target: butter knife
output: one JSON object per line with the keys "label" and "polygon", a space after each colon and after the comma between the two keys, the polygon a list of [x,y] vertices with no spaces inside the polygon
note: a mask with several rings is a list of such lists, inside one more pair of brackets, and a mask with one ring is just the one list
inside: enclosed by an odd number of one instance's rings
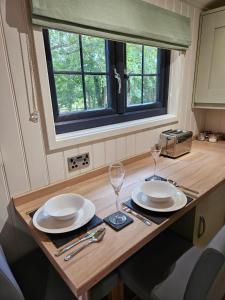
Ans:
{"label": "butter knife", "polygon": [[91,231],[93,232],[88,232],[85,234],[79,239],[74,242],[71,243],[65,247],[62,248],[57,251],[54,255],[57,257],[61,255],[77,245],[82,242],[86,240],[90,239],[95,235],[96,231]]}
{"label": "butter knife", "polygon": [[122,209],[128,213],[129,213],[137,218],[147,225],[150,226],[152,225],[152,222],[140,214],[131,209],[124,204],[120,205],[122,206]]}

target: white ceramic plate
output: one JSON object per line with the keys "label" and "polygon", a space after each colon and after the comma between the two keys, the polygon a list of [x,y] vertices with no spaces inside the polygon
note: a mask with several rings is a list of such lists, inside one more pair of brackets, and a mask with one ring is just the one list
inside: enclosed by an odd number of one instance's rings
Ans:
{"label": "white ceramic plate", "polygon": [[44,206],[40,207],[35,213],[33,217],[33,225],[39,230],[44,232],[49,233],[55,234],[68,232],[79,228],[86,224],[92,219],[95,214],[95,208],[94,204],[90,201],[84,198],[84,204],[79,210],[75,216],[74,218],[67,220],[56,220],[55,218],[51,217],[45,212],[44,207]]}
{"label": "white ceramic plate", "polygon": [[140,187],[137,188],[132,191],[132,200],[139,206],[147,210],[159,212],[169,212],[176,211],[184,207],[187,203],[187,198],[185,194],[177,189],[176,190],[173,196],[171,199],[165,202],[156,202],[151,200],[151,198],[144,194],[140,189]]}

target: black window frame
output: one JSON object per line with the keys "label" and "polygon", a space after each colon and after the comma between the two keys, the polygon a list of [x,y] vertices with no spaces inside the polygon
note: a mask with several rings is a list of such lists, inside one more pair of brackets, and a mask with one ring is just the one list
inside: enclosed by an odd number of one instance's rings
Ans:
{"label": "black window frame", "polygon": [[[111,103],[111,107],[110,108],[68,113],[59,113],[54,75],[56,73],[53,69],[52,57],[51,53],[48,29],[43,29],[43,33],[47,64],[53,111],[56,134],[60,134],[75,131],[119,123],[145,118],[166,114],[167,112],[168,91],[169,81],[170,59],[170,51],[168,50],[158,48],[158,67],[157,74],[160,74],[157,78],[157,88],[158,98],[156,102],[151,104],[148,103],[139,105],[134,105],[127,107],[126,101],[127,97],[126,93],[127,89],[127,79],[130,77],[125,73],[126,65],[126,44],[119,42],[109,41],[105,41],[107,57],[106,62],[107,65],[109,78],[107,84],[108,98]],[[114,76],[114,71],[115,67],[121,78],[121,93],[117,94],[118,84]],[[66,74],[70,73],[74,74],[74,72],[67,71]],[[80,44],[82,39],[79,36]],[[82,52],[82,46],[80,50]],[[84,78],[82,74],[82,80]],[[94,75],[93,71],[91,74]]]}

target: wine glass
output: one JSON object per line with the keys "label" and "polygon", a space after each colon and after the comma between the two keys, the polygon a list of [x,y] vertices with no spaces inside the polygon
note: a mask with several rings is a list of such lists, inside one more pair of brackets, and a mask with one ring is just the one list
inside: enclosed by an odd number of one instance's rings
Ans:
{"label": "wine glass", "polygon": [[162,147],[161,143],[160,142],[155,144],[151,147],[151,152],[154,162],[154,173],[152,179],[152,180],[156,180],[157,179],[156,172],[157,163],[159,159],[161,153]]}
{"label": "wine glass", "polygon": [[113,214],[113,215],[109,217],[110,222],[115,225],[120,225],[126,222],[127,219],[126,216],[119,211],[120,207],[119,202],[119,194],[124,181],[125,175],[125,170],[122,163],[120,162],[116,162],[118,163],[114,163],[109,166],[109,172],[108,170],[109,175],[109,179],[112,186],[114,190],[116,197],[116,206],[117,212]]}

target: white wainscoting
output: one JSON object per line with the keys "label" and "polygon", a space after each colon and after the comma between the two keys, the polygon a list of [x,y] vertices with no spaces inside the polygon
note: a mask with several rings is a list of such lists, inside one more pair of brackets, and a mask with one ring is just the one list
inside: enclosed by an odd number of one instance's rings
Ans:
{"label": "white wainscoting", "polygon": [[[198,110],[195,114],[191,108],[193,80],[197,42],[198,28],[200,10],[178,0],[151,0],[150,2],[192,18],[192,44],[185,56],[176,51],[172,51],[171,60],[169,98],[169,107],[170,113],[177,110],[178,123],[154,128],[122,135],[113,138],[109,136],[96,142],[62,149],[56,152],[48,152],[48,143],[45,130],[40,123],[33,123],[29,121],[29,115],[32,108],[32,87],[31,72],[29,64],[28,45],[29,41],[27,35],[29,29],[27,21],[24,0],[16,0],[12,1],[0,0],[0,63],[1,67],[0,82],[0,99],[1,103],[0,118],[0,142],[7,183],[6,187],[9,197],[74,176],[80,175],[79,171],[69,173],[67,169],[67,157],[80,153],[89,152],[91,161],[90,167],[81,171],[86,172],[107,165],[112,162],[146,152],[158,137],[160,132],[166,129],[180,127],[191,130],[195,133],[204,128],[204,112]],[[38,90],[37,104],[41,112],[42,107],[41,102],[45,101]],[[0,207],[6,207],[8,202],[3,198],[7,197],[1,194]],[[4,212],[0,209],[0,219]]]}

